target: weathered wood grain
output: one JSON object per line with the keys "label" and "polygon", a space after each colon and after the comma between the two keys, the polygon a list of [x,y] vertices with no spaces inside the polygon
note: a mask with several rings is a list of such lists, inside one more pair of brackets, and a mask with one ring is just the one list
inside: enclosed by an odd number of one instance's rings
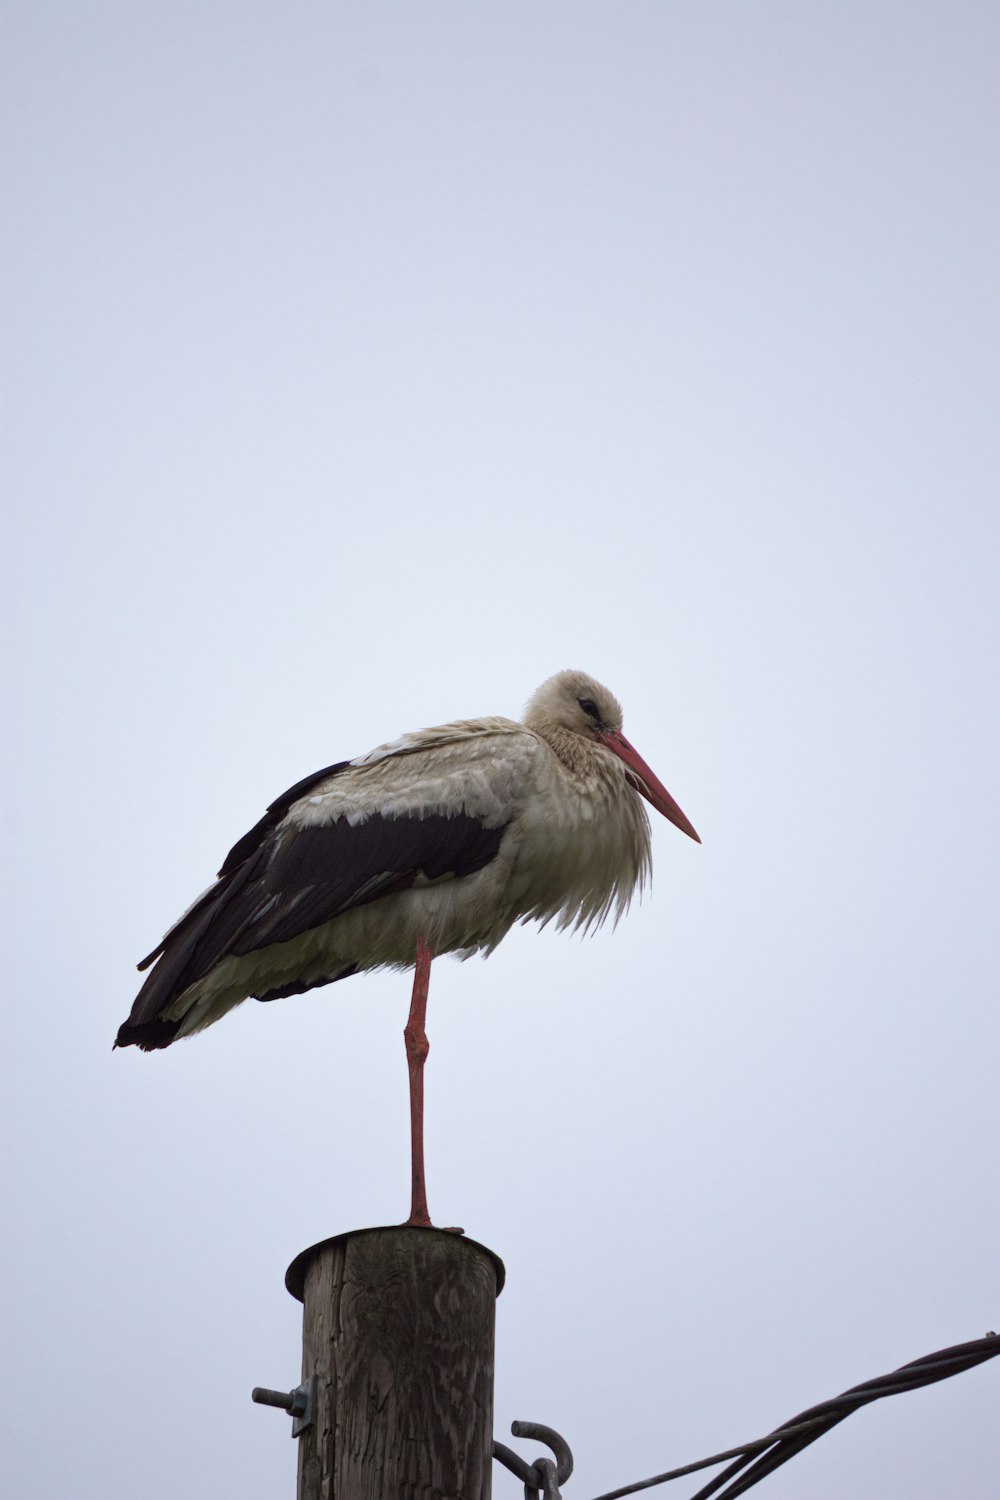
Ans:
{"label": "weathered wood grain", "polygon": [[287,1284],[304,1302],[303,1379],[318,1375],[316,1422],[299,1438],[299,1500],[488,1500],[491,1492],[495,1305],[503,1268],[484,1248],[456,1234],[402,1226],[358,1232],[325,1242],[293,1263]]}

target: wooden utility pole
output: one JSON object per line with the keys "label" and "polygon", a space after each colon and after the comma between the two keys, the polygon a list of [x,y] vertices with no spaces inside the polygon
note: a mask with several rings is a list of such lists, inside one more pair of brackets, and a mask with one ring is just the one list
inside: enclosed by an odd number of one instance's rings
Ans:
{"label": "wooden utility pole", "polygon": [[412,1226],[354,1231],[325,1241],[300,1254],[288,1269],[285,1285],[303,1304],[303,1386],[315,1381],[311,1420],[299,1436],[298,1500],[397,1500],[434,1495],[465,1500],[488,1500],[491,1493],[495,1302],[505,1278],[502,1262],[484,1247],[456,1233]]}

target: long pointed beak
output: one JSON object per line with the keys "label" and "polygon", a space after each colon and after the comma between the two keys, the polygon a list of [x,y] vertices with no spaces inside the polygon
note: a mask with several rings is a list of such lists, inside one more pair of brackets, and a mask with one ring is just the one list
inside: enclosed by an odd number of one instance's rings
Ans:
{"label": "long pointed beak", "polygon": [[622,760],[629,769],[628,779],[633,786],[653,807],[693,840],[700,843],[700,838],[690,821],[629,741],[619,732],[602,732],[597,735],[598,740]]}

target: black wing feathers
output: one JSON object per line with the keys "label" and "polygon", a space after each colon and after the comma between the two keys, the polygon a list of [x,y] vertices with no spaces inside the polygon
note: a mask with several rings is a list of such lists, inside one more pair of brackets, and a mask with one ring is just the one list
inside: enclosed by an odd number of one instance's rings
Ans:
{"label": "black wing feathers", "polygon": [[[272,802],[259,822],[232,847],[218,873],[219,882],[230,876],[253,855],[276,828],[292,804],[321,782],[343,771],[350,765],[350,761],[341,761],[305,777]],[[220,885],[216,884],[208,889],[204,894],[167,933],[158,946],[137,965],[139,972],[143,972],[162,954],[185,936],[191,936],[205,910],[217,906],[221,893]]]}
{"label": "black wing feathers", "polygon": [[[470,814],[389,817],[376,813],[353,825],[343,818],[325,825],[280,827],[287,811],[306,791],[350,764],[343,761],[301,781],[275,801],[258,824],[233,847],[222,868],[218,882],[190,909],[139,967],[144,968],[158,958],[155,970],[148,976],[119,1035],[119,1046],[133,1042],[149,1047],[166,1046],[174,1038],[179,1024],[161,1016],[174,1000],[228,956],[245,954],[290,940],[350,910],[411,886],[421,877],[433,881],[449,875],[458,878],[482,869],[496,856],[507,827],[488,828]],[[263,996],[268,1000],[312,986],[287,983]],[[361,953],[356,964],[335,977],[343,977],[365,964]]]}
{"label": "black wing feathers", "polygon": [[[283,986],[276,987],[255,997],[258,1001],[267,1002],[306,992],[311,988],[316,987],[314,982],[292,982]],[[354,975],[359,972],[359,966],[352,964],[329,978],[324,983],[336,982]]]}
{"label": "black wing feathers", "polygon": [[342,761],[331,765],[300,780],[270,804],[265,814],[254,827],[235,844],[227,856],[219,872],[220,877],[228,874],[252,854],[261,844],[269,833],[275,829],[292,804],[321,782],[345,770],[350,765],[350,761]]}
{"label": "black wing feathers", "polygon": [[431,881],[449,874],[459,878],[485,866],[496,854],[505,829],[487,829],[470,815],[389,818],[377,814],[353,826],[343,819],[330,824],[285,831],[274,844],[258,890],[264,898],[250,925],[234,940],[232,950],[240,954],[290,939],[346,911],[412,885],[420,873]]}

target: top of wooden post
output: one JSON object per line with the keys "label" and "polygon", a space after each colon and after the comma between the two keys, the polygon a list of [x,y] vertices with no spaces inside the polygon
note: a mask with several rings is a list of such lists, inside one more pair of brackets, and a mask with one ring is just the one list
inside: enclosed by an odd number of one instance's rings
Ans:
{"label": "top of wooden post", "polygon": [[285,1284],[288,1291],[298,1302],[303,1302],[307,1271],[313,1259],[322,1252],[362,1234],[410,1234],[443,1238],[453,1243],[466,1246],[485,1255],[493,1264],[496,1277],[496,1296],[502,1291],[505,1281],[505,1268],[501,1259],[487,1247],[463,1235],[445,1230],[404,1225],[389,1225],[358,1229],[328,1238],[303,1250],[293,1260],[286,1271]]}

